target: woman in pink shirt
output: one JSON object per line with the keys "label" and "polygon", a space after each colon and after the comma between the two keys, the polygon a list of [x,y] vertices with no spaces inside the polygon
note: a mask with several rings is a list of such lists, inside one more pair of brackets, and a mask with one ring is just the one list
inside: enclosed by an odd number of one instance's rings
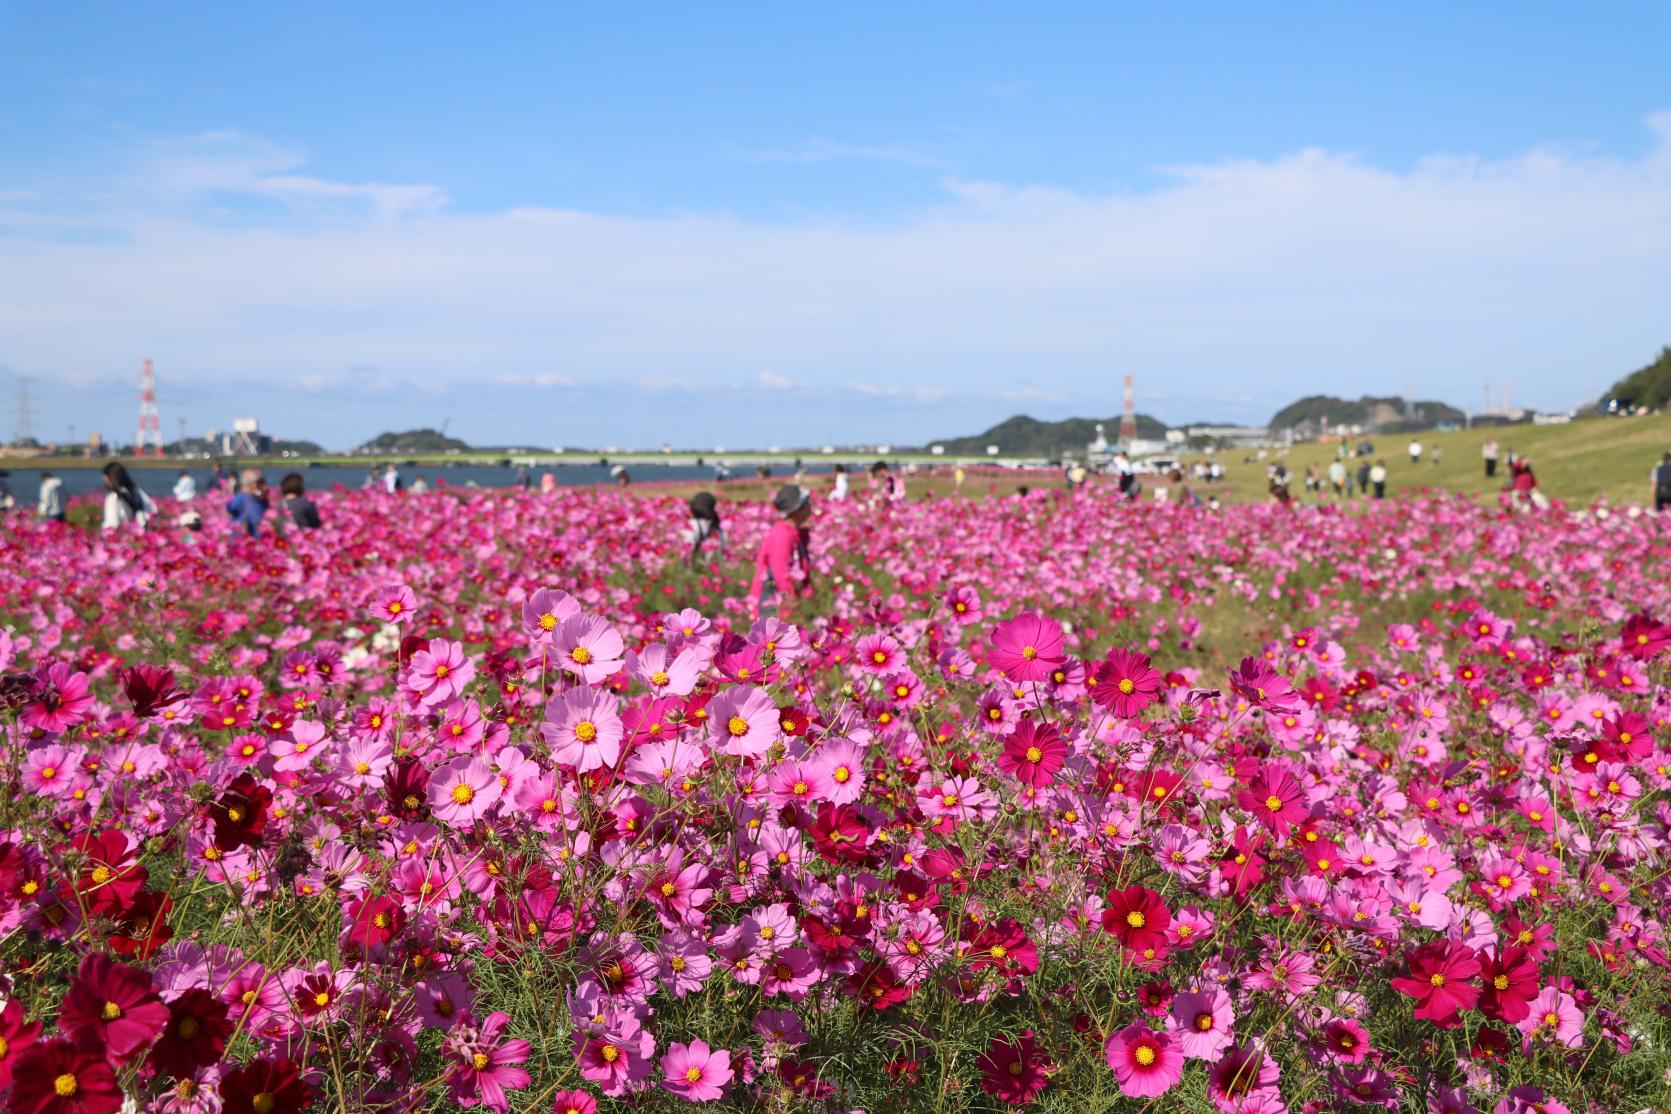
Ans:
{"label": "woman in pink shirt", "polygon": [[[749,596],[752,616],[759,618],[763,603],[773,596],[786,597],[792,590],[799,594],[809,594],[811,590],[809,543],[810,533],[805,525],[811,514],[810,495],[796,484],[782,486],[773,499],[773,506],[782,517],[768,532],[762,544]],[[794,563],[800,566],[799,583],[791,572]]]}

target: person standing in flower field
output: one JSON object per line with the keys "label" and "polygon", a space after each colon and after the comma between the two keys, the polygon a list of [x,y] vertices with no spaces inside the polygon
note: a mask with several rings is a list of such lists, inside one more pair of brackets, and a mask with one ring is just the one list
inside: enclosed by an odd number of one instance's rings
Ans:
{"label": "person standing in flower field", "polygon": [[717,539],[722,557],[726,551],[726,544],[715,496],[709,492],[700,492],[689,499],[688,508],[691,516],[693,545],[687,563],[694,567],[705,544],[711,539]]}
{"label": "person standing in flower field", "polygon": [[[810,563],[810,532],[806,526],[811,516],[811,496],[797,485],[789,484],[780,488],[771,502],[781,519],[771,527],[762,543],[749,596],[751,616],[759,618],[764,604],[774,597],[786,598],[791,591],[801,595],[810,594],[812,587]],[[791,569],[798,564],[800,570],[798,580]]]}
{"label": "person standing in flower field", "polygon": [[1373,495],[1375,499],[1384,499],[1386,483],[1388,474],[1384,461],[1378,459],[1369,471],[1369,480],[1373,487]]}
{"label": "person standing in flower field", "polygon": [[1484,474],[1486,479],[1492,479],[1496,475],[1499,456],[1499,446],[1494,438],[1488,438],[1482,447],[1482,457],[1484,464]]}
{"label": "person standing in flower field", "polygon": [[1423,451],[1423,446],[1419,440],[1413,438],[1408,447],[1408,452],[1411,464],[1415,465],[1419,464]]}
{"label": "person standing in flower field", "polygon": [[59,522],[66,521],[62,490],[62,480],[51,472],[43,472],[38,495],[37,510],[39,517]]}
{"label": "person standing in flower field", "polygon": [[1671,452],[1665,452],[1660,464],[1656,466],[1651,475],[1653,505],[1656,513],[1663,512],[1671,503]]}

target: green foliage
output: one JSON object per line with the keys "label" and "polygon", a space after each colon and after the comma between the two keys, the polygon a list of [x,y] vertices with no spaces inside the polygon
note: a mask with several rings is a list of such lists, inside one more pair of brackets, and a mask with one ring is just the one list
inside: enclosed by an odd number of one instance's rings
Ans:
{"label": "green foliage", "polygon": [[1268,427],[1274,431],[1290,429],[1308,423],[1317,427],[1325,419],[1331,428],[1343,425],[1362,425],[1376,429],[1425,428],[1440,422],[1462,422],[1465,417],[1463,412],[1445,403],[1436,401],[1418,401],[1410,403],[1398,396],[1381,397],[1365,396],[1355,401],[1324,395],[1314,395],[1302,398],[1282,408],[1272,418]]}
{"label": "green foliage", "polygon": [[1671,346],[1662,349],[1657,358],[1618,382],[1610,389],[1608,397],[1617,400],[1621,405],[1654,409],[1664,408],[1671,399]]}
{"label": "green foliage", "polygon": [[459,439],[446,436],[435,430],[426,428],[401,432],[384,432],[362,445],[358,452],[381,454],[466,452],[471,448],[467,443]]}
{"label": "green foliage", "polygon": [[[1067,454],[1082,454],[1096,437],[1097,419],[1071,418],[1055,422],[1044,422],[1026,415],[1016,415],[978,435],[935,441],[951,454],[984,454],[989,445],[997,445],[1003,454],[1051,457]],[[1139,414],[1136,418],[1138,437],[1145,439],[1160,439],[1168,426],[1147,415]],[[1116,416],[1101,420],[1106,438],[1112,443],[1118,436],[1121,419]]]}

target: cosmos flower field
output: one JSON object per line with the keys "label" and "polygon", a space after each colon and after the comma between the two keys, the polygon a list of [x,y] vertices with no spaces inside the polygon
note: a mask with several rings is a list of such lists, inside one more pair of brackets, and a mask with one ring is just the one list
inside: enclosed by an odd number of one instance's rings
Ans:
{"label": "cosmos flower field", "polygon": [[753,619],[742,598],[770,507],[726,504],[730,558],[690,570],[679,498],[571,487],[552,493],[322,494],[325,529],[277,540],[153,528],[102,534],[14,517],[0,534],[0,714],[6,749],[0,817],[0,1089],[13,1112],[546,1111],[1187,1111],[1621,1112],[1665,1107],[1671,1092],[1671,976],[1666,949],[1671,823],[1671,527],[1651,516],[1516,516],[1435,495],[1339,510],[1126,505],[1106,489],[820,509],[812,524],[815,588],[782,618]]}

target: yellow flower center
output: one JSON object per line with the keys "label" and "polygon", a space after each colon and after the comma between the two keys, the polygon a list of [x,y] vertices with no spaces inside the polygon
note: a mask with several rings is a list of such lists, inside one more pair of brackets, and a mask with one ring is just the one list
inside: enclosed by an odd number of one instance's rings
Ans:
{"label": "yellow flower center", "polygon": [[1132,694],[1135,690],[1135,683],[1129,678],[1122,678],[1117,685],[1118,690],[1123,694],[1128,695]]}
{"label": "yellow flower center", "polygon": [[1157,1057],[1155,1050],[1149,1045],[1145,1044],[1138,1046],[1134,1054],[1134,1058],[1139,1065],[1146,1067],[1152,1065]]}
{"label": "yellow flower center", "polygon": [[1274,794],[1267,797],[1265,802],[1267,809],[1274,812],[1282,810],[1282,800]]}
{"label": "yellow flower center", "polygon": [[732,715],[727,722],[727,731],[734,738],[742,737],[749,732],[749,722],[739,715]]}
{"label": "yellow flower center", "polygon": [[695,1083],[701,1080],[702,1074],[701,1069],[693,1066],[683,1074],[688,1083]]}
{"label": "yellow flower center", "polygon": [[577,739],[583,743],[590,743],[597,738],[598,732],[595,724],[591,721],[581,721],[575,727],[574,732]]}
{"label": "yellow flower center", "polygon": [[107,1001],[102,1008],[102,1016],[105,1021],[114,1021],[121,1017],[123,1012],[119,1004]]}
{"label": "yellow flower center", "polygon": [[1195,1026],[1198,1031],[1205,1032],[1210,1031],[1213,1027],[1213,1017],[1209,1014],[1200,1014],[1195,1021]]}
{"label": "yellow flower center", "polygon": [[1024,660],[1031,661],[1037,659],[1038,653],[1035,647],[1030,645],[1023,648],[1021,655]]}
{"label": "yellow flower center", "polygon": [[475,795],[475,790],[469,784],[461,783],[453,788],[450,795],[453,801],[461,805],[470,803]]}
{"label": "yellow flower center", "polygon": [[1040,762],[1042,758],[1042,751],[1037,746],[1032,746],[1027,749],[1025,756],[1027,761],[1034,763]]}
{"label": "yellow flower center", "polygon": [[1126,914],[1126,922],[1130,927],[1137,928],[1143,928],[1146,924],[1146,917],[1142,912],[1134,910]]}
{"label": "yellow flower center", "polygon": [[1436,988],[1444,986],[1446,982],[1444,974],[1435,973],[1430,978],[1430,985]]}
{"label": "yellow flower center", "polygon": [[592,659],[591,651],[585,646],[577,646],[571,652],[571,660],[575,663],[581,665],[585,665],[590,663]]}
{"label": "yellow flower center", "polygon": [[486,1053],[477,1052],[472,1055],[472,1065],[478,1072],[486,1069],[490,1061]]}
{"label": "yellow flower center", "polygon": [[78,1092],[78,1085],[75,1075],[66,1072],[56,1077],[54,1081],[54,1091],[57,1096],[63,1098],[73,1097]]}

